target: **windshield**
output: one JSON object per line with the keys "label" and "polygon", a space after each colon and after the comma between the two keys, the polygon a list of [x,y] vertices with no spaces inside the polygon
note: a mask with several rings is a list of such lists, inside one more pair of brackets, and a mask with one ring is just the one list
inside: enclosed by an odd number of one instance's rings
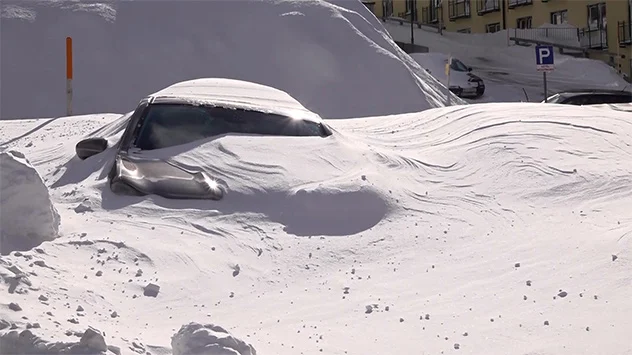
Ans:
{"label": "windshield", "polygon": [[551,96],[545,100],[549,103],[557,103],[561,101],[562,100],[562,96],[560,94],[556,94]]}
{"label": "windshield", "polygon": [[196,106],[184,104],[155,104],[150,106],[140,124],[140,130],[134,145],[142,150],[151,150],[189,143],[198,140],[229,133],[286,136],[326,136],[327,132],[320,123],[297,119],[280,115],[255,111],[217,107]]}
{"label": "windshield", "polygon": [[467,72],[469,68],[460,61],[458,59],[452,58],[451,66],[451,70],[463,72]]}

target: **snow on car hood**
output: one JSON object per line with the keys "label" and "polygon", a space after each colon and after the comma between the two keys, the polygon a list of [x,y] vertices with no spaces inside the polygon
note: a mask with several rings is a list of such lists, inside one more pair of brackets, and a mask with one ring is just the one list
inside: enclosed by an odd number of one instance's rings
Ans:
{"label": "snow on car hood", "polygon": [[334,135],[326,138],[320,137],[291,137],[244,135],[224,135],[206,140],[168,148],[141,152],[132,154],[142,158],[163,160],[189,171],[202,171],[223,184],[228,189],[227,198],[233,193],[250,194],[257,192],[283,192],[292,193],[302,189],[313,189],[325,187],[341,189],[355,180],[354,186],[362,177],[362,167],[368,166],[363,149],[350,145],[345,139]]}

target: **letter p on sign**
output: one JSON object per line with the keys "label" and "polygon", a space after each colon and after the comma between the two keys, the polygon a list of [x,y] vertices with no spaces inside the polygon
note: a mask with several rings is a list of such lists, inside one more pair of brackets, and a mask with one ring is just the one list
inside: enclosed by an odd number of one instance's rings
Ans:
{"label": "letter p on sign", "polygon": [[550,50],[546,47],[542,47],[538,49],[539,61],[540,64],[544,64],[544,61],[549,58],[548,57],[550,54]]}

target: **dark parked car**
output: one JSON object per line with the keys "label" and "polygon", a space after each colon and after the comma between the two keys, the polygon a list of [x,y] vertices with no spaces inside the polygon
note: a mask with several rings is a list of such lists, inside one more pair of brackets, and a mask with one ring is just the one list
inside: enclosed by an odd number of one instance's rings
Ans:
{"label": "dark parked car", "polygon": [[609,104],[632,103],[632,92],[622,90],[614,91],[616,90],[590,89],[585,89],[583,90],[576,90],[560,92],[549,97],[545,102],[552,103],[575,105],[588,105]]}
{"label": "dark parked car", "polygon": [[[220,200],[224,194],[222,188],[204,172],[186,170],[165,160],[143,158],[141,152],[172,147],[226,134],[249,134],[273,136],[304,136],[329,137],[333,132],[318,115],[308,110],[287,93],[267,86],[230,79],[198,79],[175,84],[143,99],[128,119],[124,133],[115,147],[114,161],[108,176],[110,187],[115,193],[141,196],[153,194],[168,198],[187,199],[205,199]],[[80,141],[76,146],[76,155],[83,160],[109,149],[107,139],[100,137],[92,137]]]}

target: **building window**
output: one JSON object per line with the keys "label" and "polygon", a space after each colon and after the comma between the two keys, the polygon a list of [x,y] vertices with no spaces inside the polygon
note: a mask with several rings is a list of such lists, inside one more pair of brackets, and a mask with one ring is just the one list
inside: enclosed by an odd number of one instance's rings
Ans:
{"label": "building window", "polygon": [[618,37],[619,45],[623,46],[627,45],[632,44],[632,29],[631,22],[623,21],[618,21]]}
{"label": "building window", "polygon": [[467,28],[463,29],[457,30],[458,33],[471,33],[471,28]]}
{"label": "building window", "polygon": [[438,22],[441,17],[442,19],[443,9],[440,5],[439,0],[431,0],[428,6],[422,8],[422,23],[427,24],[433,24]]}
{"label": "building window", "polygon": [[526,6],[531,5],[533,4],[533,0],[508,0],[507,6],[510,10],[511,9],[521,6]]}
{"label": "building window", "polygon": [[591,30],[607,30],[606,9],[606,3],[597,3],[599,4],[588,5],[588,28]]}
{"label": "building window", "polygon": [[517,23],[516,27],[519,29],[528,29],[532,28],[532,17],[530,16],[526,17],[519,18],[517,19]]}
{"label": "building window", "polygon": [[478,15],[483,15],[487,13],[499,11],[501,10],[500,0],[476,0],[477,11]]}
{"label": "building window", "polygon": [[460,18],[470,18],[470,0],[448,0],[449,15],[449,19],[453,21]]}
{"label": "building window", "polygon": [[566,10],[560,10],[562,11],[552,12],[551,15],[551,24],[557,24],[555,25],[562,24],[567,24],[568,22],[568,11]]}
{"label": "building window", "polygon": [[382,4],[383,4],[383,11],[384,17],[390,17],[393,15],[394,9],[393,4],[393,0],[384,0]]}
{"label": "building window", "polygon": [[580,32],[580,42],[582,47],[594,49],[607,49],[608,47],[607,29],[606,8],[606,3],[600,3],[588,5],[587,10],[588,14],[587,19],[587,27]]}
{"label": "building window", "polygon": [[491,24],[487,24],[486,27],[486,33],[494,33],[500,31],[500,23],[493,23]]}

